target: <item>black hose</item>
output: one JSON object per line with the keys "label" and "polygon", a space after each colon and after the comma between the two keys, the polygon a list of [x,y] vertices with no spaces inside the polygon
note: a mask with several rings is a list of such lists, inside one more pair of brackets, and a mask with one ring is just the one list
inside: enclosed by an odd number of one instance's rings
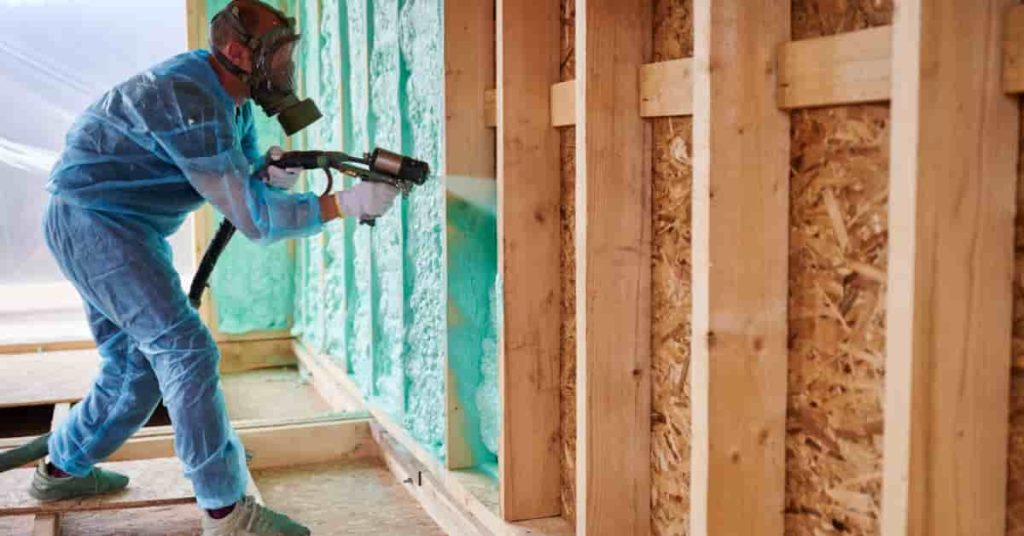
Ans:
{"label": "black hose", "polygon": [[198,309],[201,303],[202,295],[208,285],[208,282],[217,261],[236,231],[235,227],[229,220],[224,219],[218,229],[206,250],[190,286],[189,295],[189,301],[194,308]]}

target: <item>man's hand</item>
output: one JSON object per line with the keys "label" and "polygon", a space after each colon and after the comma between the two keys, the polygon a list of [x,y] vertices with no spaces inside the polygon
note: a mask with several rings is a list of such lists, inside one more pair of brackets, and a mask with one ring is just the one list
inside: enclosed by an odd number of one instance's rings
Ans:
{"label": "man's hand", "polygon": [[282,168],[274,165],[274,161],[278,161],[285,152],[280,146],[273,146],[268,150],[266,159],[267,165],[267,182],[273,186],[287,190],[293,187],[298,180],[300,175],[303,170],[300,168]]}
{"label": "man's hand", "polygon": [[385,213],[392,205],[398,193],[398,189],[388,184],[369,182],[361,182],[348,189],[336,194],[338,207],[341,213],[340,217],[353,217],[361,220],[377,218]]}

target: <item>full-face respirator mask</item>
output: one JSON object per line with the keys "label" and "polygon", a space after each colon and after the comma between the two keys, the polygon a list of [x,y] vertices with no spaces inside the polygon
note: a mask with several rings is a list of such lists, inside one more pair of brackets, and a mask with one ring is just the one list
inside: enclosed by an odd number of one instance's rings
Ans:
{"label": "full-face respirator mask", "polygon": [[245,72],[214,47],[213,54],[217,62],[249,86],[251,97],[269,117],[276,117],[286,134],[290,136],[318,120],[322,115],[315,103],[310,99],[301,100],[296,96],[294,77],[295,69],[293,57],[294,48],[301,36],[295,32],[294,20],[283,13],[264,4],[259,5],[276,16],[282,22],[258,38],[246,30],[241,20],[239,4],[244,2],[236,0],[216,15],[211,24],[215,24],[223,17],[240,38],[241,42],[252,52],[252,72]]}

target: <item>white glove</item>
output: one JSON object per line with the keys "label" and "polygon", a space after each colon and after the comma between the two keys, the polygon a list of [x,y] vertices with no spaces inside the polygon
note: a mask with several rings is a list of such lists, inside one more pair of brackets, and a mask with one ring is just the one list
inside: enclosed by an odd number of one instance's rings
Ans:
{"label": "white glove", "polygon": [[398,189],[388,184],[369,182],[359,182],[352,187],[336,194],[338,207],[343,217],[354,217],[360,220],[377,218],[385,213],[392,205],[398,193]]}
{"label": "white glove", "polygon": [[278,146],[272,146],[267,153],[267,182],[273,186],[284,189],[291,189],[297,182],[302,171],[302,168],[283,168],[273,165],[272,162],[280,159],[284,152],[282,148]]}

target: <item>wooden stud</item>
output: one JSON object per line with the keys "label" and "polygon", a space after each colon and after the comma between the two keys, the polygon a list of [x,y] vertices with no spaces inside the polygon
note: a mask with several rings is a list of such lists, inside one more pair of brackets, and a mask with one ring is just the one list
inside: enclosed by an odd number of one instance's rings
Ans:
{"label": "wooden stud", "polygon": [[560,306],[561,280],[559,259],[561,226],[560,221],[559,135],[550,125],[549,109],[552,83],[559,79],[560,13],[558,1],[498,0],[498,124],[499,267],[505,292],[500,369],[502,412],[501,452],[499,456],[502,514],[509,521],[559,515],[560,509],[560,461],[558,443],[560,428]]}
{"label": "wooden stud", "polygon": [[576,0],[576,153],[577,365],[577,533],[591,535],[644,535],[650,532],[650,358],[651,128],[640,116],[639,70],[650,55],[653,7],[649,1]]}
{"label": "wooden stud", "polygon": [[1013,0],[975,1],[968,10],[955,0],[908,0],[898,4],[893,27],[891,172],[889,206],[889,259],[886,344],[885,417],[882,505],[882,535],[1002,535],[1005,529],[1008,405],[1010,364],[1019,114],[1017,99],[1003,94],[1001,44],[1002,17]]}
{"label": "wooden stud", "polygon": [[490,89],[485,91],[484,98],[484,119],[486,127],[497,128],[497,89]]}
{"label": "wooden stud", "polygon": [[1024,5],[1015,5],[1007,10],[1003,30],[1003,91],[1010,93],[1017,93],[1024,92]]}
{"label": "wooden stud", "polygon": [[864,30],[817,38],[784,43],[778,48],[778,108],[788,109],[818,106],[884,101],[889,99],[890,87],[892,40],[892,29],[889,25]]}
{"label": "wooden stud", "polygon": [[685,116],[692,115],[693,103],[692,90],[693,86],[692,75],[692,58],[679,59],[646,64],[640,67],[640,116],[645,117]]}
{"label": "wooden stud", "polygon": [[[495,131],[487,126],[485,119],[485,91],[495,86],[494,69],[495,36],[494,31],[494,0],[452,0],[444,8],[445,48],[445,143],[444,174],[473,177],[488,180],[495,180]],[[470,429],[461,400],[471,399],[473,394],[461,390],[452,359],[466,359],[470,356],[452,356],[450,349],[446,353],[446,463],[449,468],[468,468],[479,463],[474,454],[483,447],[473,447],[481,443],[479,429]],[[450,253],[446,243],[446,257]]]}
{"label": "wooden stud", "polygon": [[784,448],[787,381],[787,350],[789,114],[778,110],[776,100],[775,52],[790,36],[789,0],[695,0],[693,183],[693,286],[691,381],[692,389],[691,534],[783,534],[785,455]]}

